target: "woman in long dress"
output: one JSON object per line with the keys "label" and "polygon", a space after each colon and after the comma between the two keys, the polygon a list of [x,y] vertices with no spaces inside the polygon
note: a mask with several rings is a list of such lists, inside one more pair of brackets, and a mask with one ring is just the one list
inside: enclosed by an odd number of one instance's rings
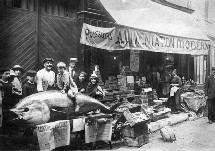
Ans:
{"label": "woman in long dress", "polygon": [[178,75],[177,77],[177,72],[175,68],[172,72],[172,76],[170,80],[171,89],[170,90],[170,107],[172,110],[172,112],[177,112],[181,110],[181,104],[180,97],[181,91],[180,87],[182,86],[182,82],[180,77]]}

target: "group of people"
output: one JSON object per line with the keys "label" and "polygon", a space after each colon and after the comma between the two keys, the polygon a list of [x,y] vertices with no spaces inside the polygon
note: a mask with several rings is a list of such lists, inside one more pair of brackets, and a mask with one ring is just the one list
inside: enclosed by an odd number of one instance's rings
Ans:
{"label": "group of people", "polygon": [[79,70],[76,66],[78,62],[77,58],[70,58],[68,68],[64,62],[57,63],[58,73],[55,73],[52,69],[54,61],[52,58],[45,58],[43,61],[44,68],[38,71],[30,70],[26,73],[27,77],[27,81],[23,86],[19,76],[26,72],[23,67],[19,65],[15,65],[12,69],[8,68],[0,69],[0,98],[2,101],[2,106],[3,112],[10,109],[19,102],[19,100],[32,94],[49,90],[59,90],[63,93],[67,93],[68,96],[74,101],[76,100],[74,96],[78,93],[83,93],[97,99],[103,98],[104,94],[103,90],[98,84],[98,78],[95,73],[90,76],[88,82],[87,74],[83,71]]}
{"label": "group of people", "polygon": [[156,90],[159,99],[160,98],[169,98],[167,106],[171,108],[173,112],[180,112],[181,108],[180,101],[180,97],[181,91],[180,87],[182,86],[182,82],[181,78],[177,75],[177,70],[172,68],[174,67],[171,65],[167,65],[164,69],[160,67],[159,70],[155,67],[151,67],[151,71],[150,69],[147,76],[147,81],[154,90]]}
{"label": "group of people", "polygon": [[87,75],[84,71],[80,71],[76,66],[78,62],[77,58],[70,58],[69,64],[68,68],[64,62],[59,62],[57,65],[58,72],[56,76],[55,77],[55,73],[52,71],[52,67],[54,60],[51,58],[46,58],[43,60],[44,68],[38,71],[36,75],[37,87],[37,91],[39,92],[49,90],[61,90],[62,93],[68,93],[68,97],[69,96],[74,99],[76,93],[80,92],[95,98],[97,99],[98,98],[104,96],[103,90],[101,88],[98,84],[98,78],[96,74],[92,74],[89,78],[89,83],[87,79]]}

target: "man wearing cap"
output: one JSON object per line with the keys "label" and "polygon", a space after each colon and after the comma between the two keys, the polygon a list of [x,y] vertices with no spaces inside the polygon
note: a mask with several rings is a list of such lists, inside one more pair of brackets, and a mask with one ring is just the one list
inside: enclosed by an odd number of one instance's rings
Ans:
{"label": "man wearing cap", "polygon": [[207,100],[208,110],[208,119],[210,124],[215,121],[215,109],[214,111],[215,107],[214,109],[215,105],[215,67],[212,67],[212,75],[207,77],[206,79],[205,88],[205,95]]}
{"label": "man wearing cap", "polygon": [[80,72],[76,67],[76,66],[78,62],[77,58],[70,58],[68,71],[70,76],[70,79],[74,79],[72,80],[75,81],[78,79],[78,76]]}
{"label": "man wearing cap", "polygon": [[52,90],[55,89],[55,74],[52,70],[52,66],[54,61],[52,58],[45,58],[43,61],[44,68],[38,71],[36,76],[37,80],[37,91],[40,92],[48,90]]}
{"label": "man wearing cap", "polygon": [[32,94],[37,93],[37,84],[35,82],[35,77],[37,72],[33,70],[29,70],[27,73],[27,79],[28,81],[24,84],[23,89],[23,97],[26,97]]}

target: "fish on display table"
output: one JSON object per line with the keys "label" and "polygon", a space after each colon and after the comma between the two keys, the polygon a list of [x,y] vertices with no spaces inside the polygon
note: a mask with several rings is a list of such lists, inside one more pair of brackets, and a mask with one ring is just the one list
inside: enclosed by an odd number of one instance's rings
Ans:
{"label": "fish on display table", "polygon": [[15,113],[16,117],[11,121],[27,125],[28,126],[34,126],[42,124],[52,121],[62,120],[64,118],[61,116],[54,116],[54,119],[51,119],[53,113],[56,112],[60,114],[60,113],[64,113],[64,115],[69,112],[70,114],[74,113],[75,114],[84,114],[94,110],[100,109],[103,113],[112,113],[112,111],[110,110],[103,104],[97,100],[93,98],[83,94],[79,93],[76,96],[76,101],[75,103],[68,97],[66,93],[62,93],[59,91],[55,90],[51,90],[49,91],[41,92],[33,94],[23,99],[17,104],[16,104],[14,108],[10,109],[11,112]]}

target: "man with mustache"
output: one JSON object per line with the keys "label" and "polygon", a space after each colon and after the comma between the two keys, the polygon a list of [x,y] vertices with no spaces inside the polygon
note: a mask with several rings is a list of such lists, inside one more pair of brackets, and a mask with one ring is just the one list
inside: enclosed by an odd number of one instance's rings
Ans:
{"label": "man with mustache", "polygon": [[40,92],[44,91],[51,90],[55,89],[55,74],[52,70],[52,66],[54,61],[52,58],[45,58],[43,61],[44,68],[38,71],[36,76],[37,80],[37,91]]}

